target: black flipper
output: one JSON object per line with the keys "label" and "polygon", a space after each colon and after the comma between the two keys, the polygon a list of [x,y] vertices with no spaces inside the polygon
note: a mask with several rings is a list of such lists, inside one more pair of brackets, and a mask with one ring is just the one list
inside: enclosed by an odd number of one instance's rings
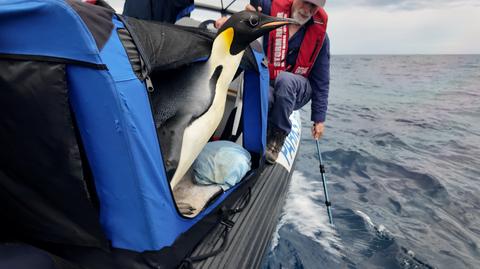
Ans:
{"label": "black flipper", "polygon": [[[174,88],[169,91],[163,89],[157,94],[163,94],[163,96],[157,95],[154,105],[159,108],[155,121],[160,120],[160,124],[157,131],[159,137],[168,180],[171,181],[178,165],[183,144],[183,137],[185,129],[194,121],[206,113],[213,103],[216,89],[216,85],[223,69],[223,66],[217,66],[209,80],[208,85],[210,93],[207,95],[204,89],[190,89],[186,90],[181,83],[176,85],[182,89],[176,93]],[[184,103],[185,100],[180,100],[182,96],[196,101],[195,104]],[[186,80],[194,78],[192,73],[193,67],[189,70],[185,70],[184,75],[191,75]],[[187,82],[187,85],[194,85]]]}
{"label": "black flipper", "polygon": [[165,123],[159,130],[159,134],[162,152],[168,180],[171,181],[178,165],[180,157],[183,139],[184,131],[188,126],[191,121],[191,115],[177,115]]}

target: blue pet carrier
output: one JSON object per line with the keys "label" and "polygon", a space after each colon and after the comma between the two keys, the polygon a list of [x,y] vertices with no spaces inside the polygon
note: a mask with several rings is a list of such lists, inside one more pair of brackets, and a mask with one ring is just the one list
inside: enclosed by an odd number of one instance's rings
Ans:
{"label": "blue pet carrier", "polygon": [[[33,241],[75,246],[109,248],[109,244],[114,247],[138,252],[159,250],[170,246],[182,235],[207,216],[212,214],[241,184],[222,194],[195,218],[184,218],[177,210],[166,176],[144,77],[135,71],[120,36],[126,27],[123,19],[108,9],[75,1],[49,0],[12,0],[0,2],[0,120],[0,197],[3,231],[8,231]],[[243,121],[243,146],[251,152],[262,155],[265,144],[265,139],[268,98],[268,73],[262,63],[263,54],[252,50],[257,68],[246,71],[245,78]]]}

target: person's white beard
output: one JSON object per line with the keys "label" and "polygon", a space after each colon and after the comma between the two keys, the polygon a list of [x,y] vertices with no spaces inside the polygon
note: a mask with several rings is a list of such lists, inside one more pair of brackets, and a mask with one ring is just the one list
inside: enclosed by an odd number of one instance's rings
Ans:
{"label": "person's white beard", "polygon": [[[306,14],[302,12],[299,11],[301,10],[293,10],[292,13],[292,18],[298,21],[299,24],[303,25],[309,21],[312,16],[312,14]],[[304,15],[306,16],[301,16]]]}

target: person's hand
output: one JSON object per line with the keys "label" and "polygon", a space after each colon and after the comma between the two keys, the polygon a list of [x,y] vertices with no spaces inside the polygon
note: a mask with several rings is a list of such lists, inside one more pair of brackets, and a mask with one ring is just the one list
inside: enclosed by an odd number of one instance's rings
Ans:
{"label": "person's hand", "polygon": [[216,29],[220,29],[223,25],[228,19],[229,18],[225,16],[223,17],[222,17],[216,20],[214,26]]}
{"label": "person's hand", "polygon": [[254,12],[256,11],[261,12],[262,10],[261,6],[258,6],[256,10],[255,7],[250,4],[247,4],[245,8],[245,10],[250,11],[254,11]]}
{"label": "person's hand", "polygon": [[316,140],[320,139],[322,136],[324,132],[324,123],[322,122],[317,122],[313,124],[312,129],[312,137]]}

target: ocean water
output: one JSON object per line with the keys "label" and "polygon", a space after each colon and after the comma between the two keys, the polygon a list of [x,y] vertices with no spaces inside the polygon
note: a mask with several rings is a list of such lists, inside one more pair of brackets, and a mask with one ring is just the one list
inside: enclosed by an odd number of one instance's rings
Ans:
{"label": "ocean water", "polygon": [[271,245],[271,249],[264,261],[264,268],[456,268],[480,268],[480,55],[450,56],[332,56],[330,101],[325,136],[320,142],[327,171],[327,177],[335,227],[329,227],[316,154],[315,142],[310,138],[309,104],[302,109],[303,133],[299,156],[282,215]]}

